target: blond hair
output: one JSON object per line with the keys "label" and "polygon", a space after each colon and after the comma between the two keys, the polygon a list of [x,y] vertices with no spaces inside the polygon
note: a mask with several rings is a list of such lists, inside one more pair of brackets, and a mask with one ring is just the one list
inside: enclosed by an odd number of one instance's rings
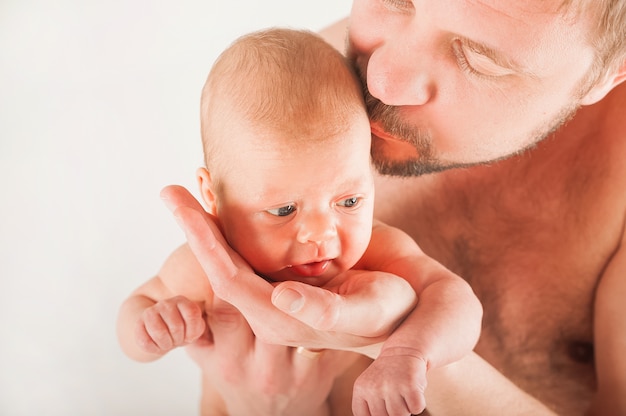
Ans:
{"label": "blond hair", "polygon": [[566,13],[578,18],[588,19],[589,25],[589,32],[588,41],[594,48],[596,52],[596,58],[593,66],[583,84],[588,88],[605,76],[610,76],[623,68],[626,63],[626,0],[563,0],[561,7]]}
{"label": "blond hair", "polygon": [[308,139],[314,131],[316,137],[335,135],[346,130],[354,114],[359,111],[365,112],[360,84],[344,57],[313,32],[274,28],[245,35],[238,39],[218,57],[209,75],[202,92],[201,107],[201,130],[207,167],[213,164],[219,156],[219,143],[228,127],[228,120],[220,119],[220,110],[226,106],[237,114],[237,120],[247,122],[250,127],[278,132],[295,140]]}

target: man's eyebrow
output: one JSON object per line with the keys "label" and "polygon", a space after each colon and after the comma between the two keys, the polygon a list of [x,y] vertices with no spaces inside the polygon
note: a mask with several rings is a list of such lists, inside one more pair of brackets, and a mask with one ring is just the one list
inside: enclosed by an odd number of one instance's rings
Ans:
{"label": "man's eyebrow", "polygon": [[470,39],[464,38],[463,42],[465,43],[468,48],[475,52],[485,56],[501,67],[509,69],[516,72],[525,74],[536,77],[535,73],[527,67],[514,60],[509,56],[493,48],[481,43],[474,41]]}

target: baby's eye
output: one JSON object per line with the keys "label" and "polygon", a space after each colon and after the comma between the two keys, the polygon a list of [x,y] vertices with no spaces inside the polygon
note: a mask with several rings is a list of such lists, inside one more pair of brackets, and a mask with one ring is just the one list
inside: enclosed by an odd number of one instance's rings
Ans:
{"label": "baby's eye", "polygon": [[276,208],[269,209],[266,211],[272,215],[282,217],[287,216],[291,214],[296,211],[296,206],[292,204],[288,205]]}
{"label": "baby's eye", "polygon": [[339,201],[337,205],[342,206],[348,208],[353,208],[359,205],[362,199],[363,198],[357,197],[352,197]]}

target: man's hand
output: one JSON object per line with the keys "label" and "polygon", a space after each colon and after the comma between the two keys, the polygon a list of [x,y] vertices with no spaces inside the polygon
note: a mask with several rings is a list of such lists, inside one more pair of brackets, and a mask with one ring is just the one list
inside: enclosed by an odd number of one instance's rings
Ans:
{"label": "man's hand", "polygon": [[194,342],[205,332],[206,326],[202,313],[201,307],[185,297],[179,296],[161,301],[148,308],[143,312],[136,328],[135,336],[138,346],[145,352],[152,354],[162,355],[177,347],[183,346]]}
{"label": "man's hand", "polygon": [[[377,294],[354,285],[354,291],[345,290],[341,294],[297,282],[284,282],[275,287],[255,274],[246,262],[226,243],[213,217],[204,210],[200,204],[185,188],[178,186],[169,186],[162,191],[161,196],[185,233],[190,247],[206,274],[216,295],[237,308],[244,316],[258,338],[265,343],[316,348],[353,349],[374,356],[378,353],[379,345],[388,334],[373,337],[354,335],[355,316],[362,322],[368,317],[362,315],[375,301]],[[376,321],[381,321],[381,316],[390,322],[377,322],[378,328],[392,328],[398,320],[396,305],[392,302],[387,305],[395,313],[381,314],[377,311]]]}
{"label": "man's hand", "polygon": [[[278,414],[309,415],[335,414],[349,414],[349,398],[355,378],[370,361],[363,362],[364,357],[349,352],[328,350],[321,353],[300,354],[296,348],[264,343],[255,336],[245,319],[235,307],[215,297],[206,312],[211,336],[202,338],[186,348],[189,355],[209,377],[204,378],[202,409],[215,411],[219,408],[223,413],[236,415],[251,414],[262,416],[273,416]],[[337,402],[332,398],[342,392],[341,399]]]}
{"label": "man's hand", "polygon": [[310,291],[311,286],[305,283],[294,281],[280,282],[273,291],[272,300],[274,305],[301,321],[319,330],[331,330],[370,338],[387,337],[413,309],[417,302],[417,296],[409,283],[403,278],[387,273],[378,271],[348,270],[332,279],[322,290],[315,288]]}

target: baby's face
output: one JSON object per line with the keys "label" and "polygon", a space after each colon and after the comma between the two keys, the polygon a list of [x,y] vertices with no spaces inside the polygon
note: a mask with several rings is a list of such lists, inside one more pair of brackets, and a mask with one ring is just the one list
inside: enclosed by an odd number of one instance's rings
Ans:
{"label": "baby's face", "polygon": [[[237,160],[236,165],[231,165],[223,179],[224,188],[217,196],[217,213],[228,241],[250,264],[261,275],[275,281],[296,280],[321,287],[338,273],[353,267],[363,254],[369,243],[372,226],[374,195],[373,175],[370,165],[370,127],[365,113],[356,117],[348,130],[336,137],[291,151],[279,144],[283,139],[268,135],[262,146],[234,146],[230,155]],[[236,134],[260,134],[256,132],[240,131]],[[239,137],[235,140],[246,142],[245,138]]]}

